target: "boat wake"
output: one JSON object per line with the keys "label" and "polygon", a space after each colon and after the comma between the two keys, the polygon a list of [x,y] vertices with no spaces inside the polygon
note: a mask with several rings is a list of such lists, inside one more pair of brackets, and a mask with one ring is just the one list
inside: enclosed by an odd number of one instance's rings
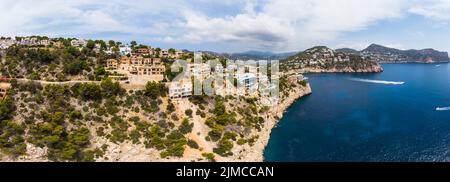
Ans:
{"label": "boat wake", "polygon": [[437,106],[436,111],[449,111],[450,109],[450,107],[438,107]]}
{"label": "boat wake", "polygon": [[352,78],[349,80],[361,82],[371,83],[384,84],[397,85],[401,85],[405,83],[406,82],[400,82],[390,81],[376,80],[364,79]]}

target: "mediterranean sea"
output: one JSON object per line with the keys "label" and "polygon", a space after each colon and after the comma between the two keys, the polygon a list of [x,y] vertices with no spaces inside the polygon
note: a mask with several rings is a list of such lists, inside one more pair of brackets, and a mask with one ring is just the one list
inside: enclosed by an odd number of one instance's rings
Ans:
{"label": "mediterranean sea", "polygon": [[272,131],[269,143],[264,152],[265,161],[296,162],[339,162],[352,161],[357,162],[388,161],[450,161],[450,64],[383,64],[384,72],[380,73],[352,74],[312,74],[306,75],[309,79],[313,94],[300,99],[289,108],[277,126]]}

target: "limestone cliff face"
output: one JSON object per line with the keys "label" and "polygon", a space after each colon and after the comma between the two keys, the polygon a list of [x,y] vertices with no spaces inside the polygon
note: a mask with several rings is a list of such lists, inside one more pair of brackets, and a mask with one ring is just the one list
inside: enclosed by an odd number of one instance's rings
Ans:
{"label": "limestone cliff face", "polygon": [[363,72],[383,72],[382,66],[370,58],[354,54],[342,52],[337,52],[324,46],[312,48],[300,53],[285,60],[281,64],[281,69],[284,71],[294,71],[304,73],[340,73]]}

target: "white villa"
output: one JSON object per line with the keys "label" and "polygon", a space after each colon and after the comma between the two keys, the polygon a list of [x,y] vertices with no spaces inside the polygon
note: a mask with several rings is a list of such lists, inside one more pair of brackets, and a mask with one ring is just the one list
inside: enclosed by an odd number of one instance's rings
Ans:
{"label": "white villa", "polygon": [[172,99],[184,98],[187,97],[192,96],[193,88],[192,83],[190,79],[183,79],[183,80],[171,82],[169,84],[169,97]]}
{"label": "white villa", "polygon": [[177,50],[173,53],[169,52],[169,50],[162,50],[159,52],[159,56],[163,58],[178,59],[182,58],[181,57],[184,53],[185,52]]}
{"label": "white villa", "polygon": [[119,48],[119,51],[122,56],[127,55],[132,53],[132,51],[131,47],[123,45],[122,44]]}
{"label": "white villa", "polygon": [[118,67],[119,65],[117,60],[115,59],[108,59],[106,62],[106,66],[105,68],[109,70],[114,70],[118,69]]}
{"label": "white villa", "polygon": [[75,47],[81,47],[79,48],[84,47],[87,45],[87,41],[81,39],[79,40],[75,39],[71,41],[71,45]]}
{"label": "white villa", "polygon": [[22,38],[19,43],[21,45],[30,46],[37,45],[38,43],[38,42],[37,38],[33,38],[25,37],[26,38]]}
{"label": "white villa", "polygon": [[245,87],[247,89],[255,89],[257,85],[257,78],[255,74],[251,73],[245,73],[243,74],[237,74],[236,76],[238,83]]}
{"label": "white villa", "polygon": [[205,77],[206,76],[211,73],[211,70],[210,65],[203,63],[190,63],[189,65],[188,63],[188,68],[187,73],[189,73],[189,76],[195,76],[201,78]]}
{"label": "white villa", "polygon": [[167,50],[162,50],[159,52],[159,56],[162,57],[169,57],[169,51]]}
{"label": "white villa", "polygon": [[133,56],[146,56],[153,55],[154,53],[153,49],[150,47],[146,48],[140,48],[136,49],[134,53],[133,52]]}
{"label": "white villa", "polygon": [[169,58],[174,59],[180,59],[184,53],[183,51],[176,50],[174,54],[169,54]]}

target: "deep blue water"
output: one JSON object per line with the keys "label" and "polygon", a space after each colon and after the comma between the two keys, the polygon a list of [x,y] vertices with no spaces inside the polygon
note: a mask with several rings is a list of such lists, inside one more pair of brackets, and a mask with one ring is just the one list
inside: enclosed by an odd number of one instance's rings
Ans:
{"label": "deep blue water", "polygon": [[[301,99],[291,106],[278,125],[273,131],[264,155],[266,161],[303,162],[354,161],[450,161],[450,111],[436,111],[436,107],[450,107],[450,64],[443,64],[439,66],[432,64],[384,64],[384,73],[372,74],[320,74],[308,75],[314,94]],[[355,78],[363,79],[405,82],[401,85],[397,85],[356,81]]]}

